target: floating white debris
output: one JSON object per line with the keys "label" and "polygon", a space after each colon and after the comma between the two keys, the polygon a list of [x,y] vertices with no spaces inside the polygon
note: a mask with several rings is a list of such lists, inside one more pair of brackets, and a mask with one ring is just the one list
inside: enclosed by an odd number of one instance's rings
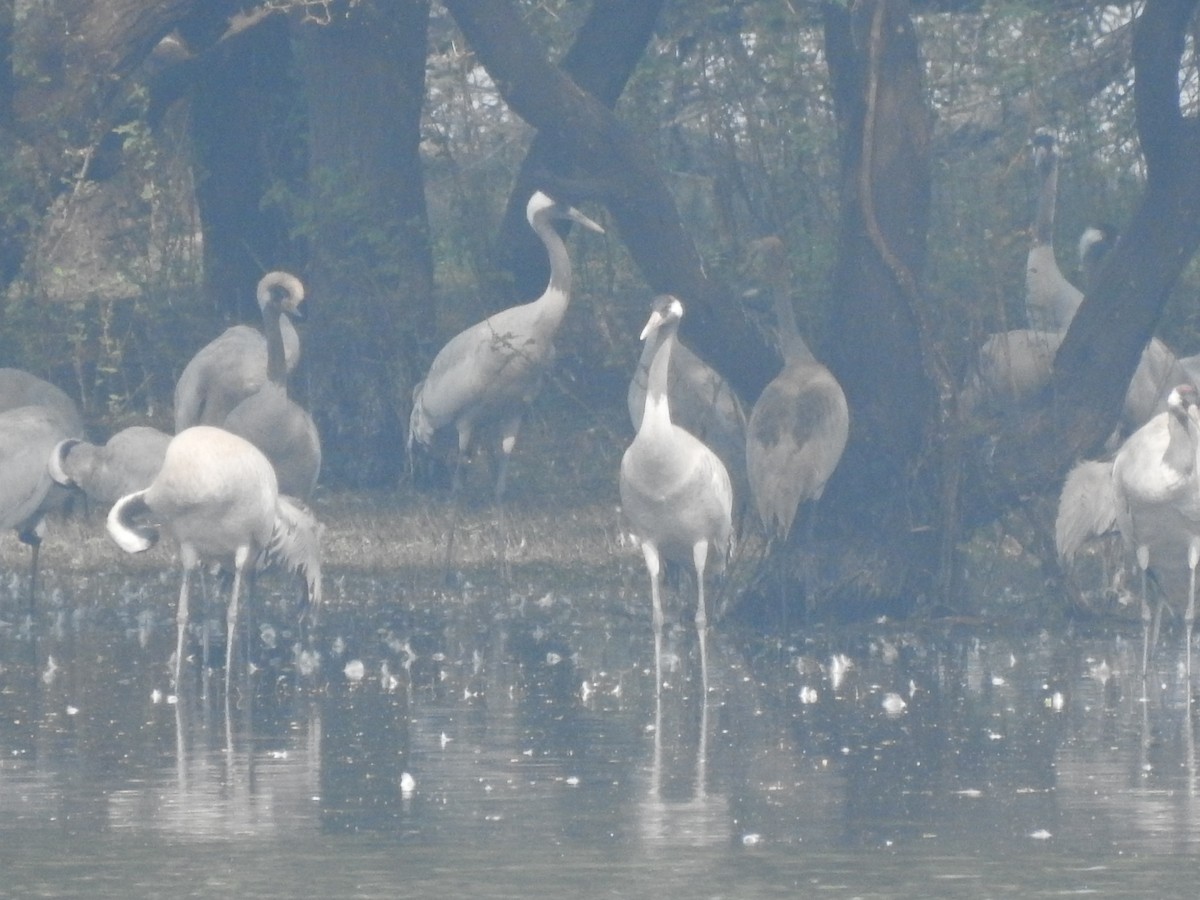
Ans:
{"label": "floating white debris", "polygon": [[741,841],[744,846],[750,847],[759,845],[762,841],[762,836],[758,833],[748,833],[743,835],[742,836]]}
{"label": "floating white debris", "polygon": [[68,716],[74,716],[78,714],[79,708],[72,705],[68,705],[65,711]]}
{"label": "floating white debris", "polygon": [[346,664],[343,671],[346,678],[355,682],[362,680],[365,674],[365,666],[362,660],[355,659]]}
{"label": "floating white debris", "polygon": [[554,666],[559,664],[563,658],[559,653],[550,650],[546,655],[546,664],[549,666]]}
{"label": "floating white debris", "polygon": [[344,639],[340,636],[336,636],[331,644],[330,651],[335,657],[340,657],[345,651],[346,644]]}
{"label": "floating white debris", "polygon": [[586,679],[581,683],[580,694],[581,701],[586,703],[594,692],[594,688],[592,686]]}
{"label": "floating white debris", "polygon": [[818,690],[808,685],[804,685],[799,692],[799,699],[802,704],[809,705],[817,702],[819,698]]}
{"label": "floating white debris", "polygon": [[400,775],[400,787],[402,794],[406,796],[411,795],[415,788],[415,779],[409,772],[405,771]]}
{"label": "floating white debris", "polygon": [[978,789],[962,789],[954,792],[956,795],[968,798],[977,798],[982,797],[982,791]]}
{"label": "floating white debris", "polygon": [[1052,836],[1051,832],[1045,829],[1039,829],[1030,833],[1029,837],[1036,840],[1049,840]]}
{"label": "floating white debris", "polygon": [[1006,684],[1005,680],[1002,676],[994,675],[991,679],[991,684],[998,687]]}
{"label": "floating white debris", "polygon": [[313,674],[320,668],[320,656],[319,652],[309,649],[299,649],[295,654],[295,666],[298,674],[305,678]]}
{"label": "floating white debris", "polygon": [[178,703],[178,698],[176,694],[172,694],[167,696],[166,700],[168,705],[174,705]]}
{"label": "floating white debris", "polygon": [[831,685],[836,691],[843,681],[847,673],[853,666],[853,662],[844,654],[836,654],[831,659],[828,668],[828,673]]}
{"label": "floating white debris", "polygon": [[907,705],[903,698],[897,693],[893,692],[889,692],[883,698],[882,705],[885,712],[890,716],[897,716],[901,714],[905,711]]}
{"label": "floating white debris", "polygon": [[440,745],[443,750],[452,740],[444,731],[440,735]]}
{"label": "floating white debris", "polygon": [[570,786],[575,786],[579,785],[580,781],[579,777],[574,775],[570,776],[565,779],[565,783]]}
{"label": "floating white debris", "polygon": [[1044,705],[1049,709],[1056,711],[1061,711],[1065,705],[1065,699],[1063,693],[1056,691],[1044,698]]}
{"label": "floating white debris", "polygon": [[260,640],[265,647],[269,649],[275,649],[277,642],[277,633],[275,627],[269,623],[262,623],[260,626]]}
{"label": "floating white debris", "polygon": [[163,696],[161,691],[156,688],[151,691],[151,702],[156,705],[162,702]]}
{"label": "floating white debris", "polygon": [[42,682],[48,685],[54,681],[59,668],[52,654],[47,657],[47,663],[46,668],[42,674]]}

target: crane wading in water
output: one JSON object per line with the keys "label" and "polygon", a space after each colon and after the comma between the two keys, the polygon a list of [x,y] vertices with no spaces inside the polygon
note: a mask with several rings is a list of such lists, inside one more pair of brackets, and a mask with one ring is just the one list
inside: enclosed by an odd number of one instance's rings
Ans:
{"label": "crane wading in water", "polygon": [[697,605],[695,615],[705,695],[708,687],[707,648],[706,570],[722,571],[731,550],[733,493],[729,474],[718,456],[695,436],[672,422],[667,389],[671,353],[675,347],[683,306],[677,298],[665,294],[657,300],[640,338],[657,343],[651,364],[645,406],[638,432],[622,457],[619,481],[622,509],[631,530],[639,541],[650,577],[655,651],[656,692],[662,688],[662,572],[664,559],[693,565],[697,583]]}

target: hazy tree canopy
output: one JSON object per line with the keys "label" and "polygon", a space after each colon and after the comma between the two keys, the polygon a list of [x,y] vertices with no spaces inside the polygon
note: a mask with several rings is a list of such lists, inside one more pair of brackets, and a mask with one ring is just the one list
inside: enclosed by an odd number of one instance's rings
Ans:
{"label": "hazy tree canopy", "polygon": [[[495,308],[541,290],[545,262],[521,215],[535,184],[604,217],[611,237],[573,247],[577,297],[558,341],[562,368],[573,376],[582,416],[613,420],[639,348],[635,338],[653,293],[674,292],[689,305],[682,336],[751,402],[779,367],[770,320],[747,302],[746,247],[768,233],[787,246],[800,331],[842,382],[851,405],[852,441],[821,509],[826,589],[914,598],[952,568],[959,510],[980,522],[1054,493],[1065,467],[1108,437],[1141,347],[1155,332],[1181,356],[1200,351],[1199,274],[1191,261],[1200,237],[1195,0],[1147,0],[1146,4],[1009,0],[880,0],[779,3],[775,0],[598,0],[590,4],[517,0],[296,0],[260,5],[234,0],[65,0],[59,4],[0,4],[0,274],[7,288],[0,310],[0,361],[46,374],[79,397],[98,432],[129,420],[165,420],[175,379],[191,352],[232,320],[254,320],[254,280],[269,268],[292,267],[309,285],[315,310],[298,385],[327,438],[329,483],[393,484],[412,383],[446,337]],[[1109,220],[1125,233],[1062,344],[1044,407],[1013,425],[957,421],[955,396],[987,335],[1025,326],[1023,275],[1035,198],[1028,140],[1037,127],[1052,128],[1062,148],[1055,241],[1060,269],[1077,281],[1074,245],[1085,224]]]}

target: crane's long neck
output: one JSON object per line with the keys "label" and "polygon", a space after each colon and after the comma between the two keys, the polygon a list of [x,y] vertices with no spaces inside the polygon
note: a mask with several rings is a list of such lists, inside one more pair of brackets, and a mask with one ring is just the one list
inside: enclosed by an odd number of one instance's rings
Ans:
{"label": "crane's long neck", "polygon": [[1038,200],[1034,226],[1034,242],[1038,244],[1052,245],[1056,207],[1058,168],[1058,157],[1056,152],[1050,149],[1047,159],[1043,165],[1039,165],[1038,169],[1042,179]]}
{"label": "crane's long neck", "polygon": [[287,374],[286,356],[283,342],[281,321],[282,311],[279,303],[270,302],[263,306],[263,327],[267,345],[267,369],[268,379],[273,383],[286,388]]}
{"label": "crane's long neck", "polygon": [[662,325],[657,335],[657,343],[648,373],[646,398],[640,431],[668,428],[672,425],[668,397],[668,379],[671,354],[677,339],[677,325]]}
{"label": "crane's long neck", "polygon": [[1191,474],[1196,470],[1198,450],[1196,428],[1190,421],[1185,410],[1169,409],[1167,418],[1168,428],[1168,444],[1163,456],[1164,464],[1182,474]]}
{"label": "crane's long neck", "polygon": [[547,251],[550,271],[549,281],[543,294],[534,302],[544,309],[543,315],[560,321],[569,303],[572,284],[572,267],[565,243],[549,219],[535,217],[533,228],[543,243]]}
{"label": "crane's long neck", "polygon": [[812,362],[815,358],[799,331],[792,304],[784,283],[775,282],[772,286],[774,307],[777,320],[778,336],[781,354],[786,362],[800,360]]}

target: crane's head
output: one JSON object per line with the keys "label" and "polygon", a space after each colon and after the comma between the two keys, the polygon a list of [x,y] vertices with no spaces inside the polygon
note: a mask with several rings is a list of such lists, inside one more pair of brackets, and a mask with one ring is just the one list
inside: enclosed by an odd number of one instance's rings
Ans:
{"label": "crane's head", "polygon": [[295,276],[285,271],[272,271],[260,278],[257,289],[257,298],[260,309],[264,309],[270,304],[277,304],[282,311],[293,318],[302,320],[304,316],[302,304],[305,298],[304,284]]}
{"label": "crane's head", "polygon": [[526,211],[529,224],[536,230],[541,222],[556,219],[562,219],[574,222],[590,230],[601,234],[605,233],[601,226],[568,204],[559,203],[540,190],[534,193],[528,202]]}
{"label": "crane's head", "polygon": [[665,294],[657,296],[649,318],[639,338],[644,341],[666,325],[677,325],[683,315],[683,303],[676,297],[669,294]]}
{"label": "crane's head", "polygon": [[1050,128],[1042,127],[1036,130],[1032,142],[1032,153],[1035,169],[1042,175],[1057,158],[1056,145],[1057,141],[1055,133]]}
{"label": "crane's head", "polygon": [[1200,393],[1195,386],[1189,383],[1183,383],[1172,389],[1167,398],[1167,408],[1176,416],[1182,418],[1188,415],[1200,405]]}

